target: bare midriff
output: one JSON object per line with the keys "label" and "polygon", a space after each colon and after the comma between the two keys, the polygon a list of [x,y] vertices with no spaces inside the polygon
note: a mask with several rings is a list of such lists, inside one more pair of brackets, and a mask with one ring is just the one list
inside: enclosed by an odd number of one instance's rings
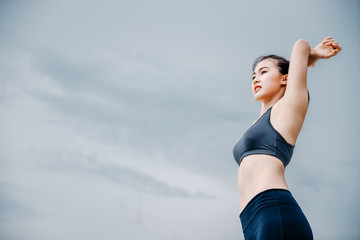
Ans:
{"label": "bare midriff", "polygon": [[284,165],[281,160],[273,156],[261,154],[256,154],[247,156],[242,160],[240,166],[238,170],[238,185],[240,193],[240,213],[243,210],[249,201],[259,193],[266,190],[271,189],[288,189],[285,179],[284,173],[285,169]]}

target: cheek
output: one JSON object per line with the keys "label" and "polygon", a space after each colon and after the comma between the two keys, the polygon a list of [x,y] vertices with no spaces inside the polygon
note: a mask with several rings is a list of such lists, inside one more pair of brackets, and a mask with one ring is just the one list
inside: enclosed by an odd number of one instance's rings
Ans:
{"label": "cheek", "polygon": [[273,88],[279,88],[281,84],[280,80],[279,80],[278,76],[269,76],[269,78],[267,82],[266,83],[267,86]]}
{"label": "cheek", "polygon": [[278,92],[280,88],[280,84],[279,84],[275,81],[267,81],[265,84],[265,81],[262,85],[262,87],[263,91],[270,94]]}

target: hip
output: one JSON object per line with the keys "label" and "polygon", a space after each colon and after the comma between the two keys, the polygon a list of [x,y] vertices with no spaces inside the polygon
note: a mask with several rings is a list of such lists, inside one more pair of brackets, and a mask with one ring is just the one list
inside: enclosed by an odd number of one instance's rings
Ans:
{"label": "hip", "polygon": [[270,240],[274,239],[283,240],[289,239],[296,240],[296,239],[309,240],[313,239],[311,228],[305,216],[300,207],[292,195],[291,192],[285,189],[269,189],[259,193],[250,200],[240,215],[240,219],[244,235],[246,240],[261,240],[265,239]]}

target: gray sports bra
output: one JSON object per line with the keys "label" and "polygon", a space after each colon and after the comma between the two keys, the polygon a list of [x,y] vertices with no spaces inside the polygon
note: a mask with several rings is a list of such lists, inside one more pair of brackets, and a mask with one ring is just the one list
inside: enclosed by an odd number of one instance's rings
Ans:
{"label": "gray sports bra", "polygon": [[282,136],[273,126],[270,121],[270,117],[272,106],[244,133],[244,134],[234,147],[233,152],[234,157],[237,163],[240,164],[244,157],[255,154],[264,154],[274,156],[281,160],[286,168],[286,166],[290,161],[295,146],[288,143],[286,141]]}

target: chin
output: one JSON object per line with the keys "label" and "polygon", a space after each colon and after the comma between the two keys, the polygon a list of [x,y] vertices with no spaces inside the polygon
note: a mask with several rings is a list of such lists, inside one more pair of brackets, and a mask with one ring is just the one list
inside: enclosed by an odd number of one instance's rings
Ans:
{"label": "chin", "polygon": [[255,94],[254,97],[255,101],[261,101],[262,99],[260,95]]}

